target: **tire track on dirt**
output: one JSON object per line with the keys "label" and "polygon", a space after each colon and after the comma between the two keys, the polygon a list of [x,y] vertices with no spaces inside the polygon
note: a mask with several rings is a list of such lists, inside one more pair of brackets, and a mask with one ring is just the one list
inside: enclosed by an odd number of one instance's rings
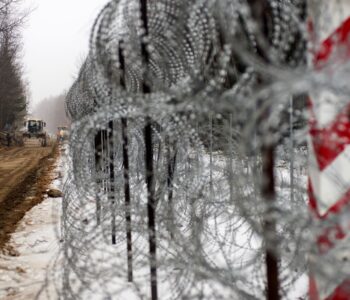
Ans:
{"label": "tire track on dirt", "polygon": [[0,151],[0,250],[3,250],[10,237],[10,234],[16,229],[18,222],[22,219],[26,212],[43,200],[43,195],[52,179],[49,175],[53,168],[58,152],[56,147],[38,147],[28,148],[25,147],[21,148],[6,149]]}
{"label": "tire track on dirt", "polygon": [[7,151],[0,157],[0,203],[5,199],[10,192],[24,179],[29,172],[37,166],[41,158],[48,156],[52,150],[51,148],[37,149],[29,149],[23,148],[21,149],[15,149]]}

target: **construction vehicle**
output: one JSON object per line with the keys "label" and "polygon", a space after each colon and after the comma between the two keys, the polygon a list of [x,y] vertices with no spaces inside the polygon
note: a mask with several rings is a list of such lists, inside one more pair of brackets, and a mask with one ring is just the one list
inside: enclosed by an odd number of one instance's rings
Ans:
{"label": "construction vehicle", "polygon": [[48,140],[48,136],[45,130],[44,131],[44,127],[46,127],[46,123],[42,120],[40,119],[28,118],[24,123],[23,136],[24,144],[31,144],[29,140],[37,140],[42,147],[46,147],[47,145]]}

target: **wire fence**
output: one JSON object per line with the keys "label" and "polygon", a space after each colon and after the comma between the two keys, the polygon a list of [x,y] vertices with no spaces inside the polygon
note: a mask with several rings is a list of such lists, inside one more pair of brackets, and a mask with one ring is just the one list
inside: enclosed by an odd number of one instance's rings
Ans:
{"label": "wire fence", "polygon": [[319,87],[341,89],[341,93],[349,93],[342,80],[330,82],[324,75],[306,68],[307,35],[305,2],[301,0],[232,1],[220,0],[175,1],[167,0],[115,0],[108,3],[99,14],[92,29],[89,54],[67,96],[67,111],[73,120],[70,142],[70,169],[64,197],[62,230],[64,238],[64,276],[62,294],[63,299],[224,299],[294,299],[295,283],[307,276],[306,255],[314,253],[315,234],[321,225],[310,217],[307,205],[307,191],[306,102],[304,94]]}

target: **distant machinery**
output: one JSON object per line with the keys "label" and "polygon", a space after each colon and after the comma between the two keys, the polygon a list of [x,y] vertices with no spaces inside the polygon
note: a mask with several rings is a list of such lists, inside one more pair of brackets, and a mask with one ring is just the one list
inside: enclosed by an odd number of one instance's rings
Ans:
{"label": "distant machinery", "polygon": [[29,143],[28,139],[37,139],[42,147],[46,147],[47,145],[48,140],[48,136],[44,128],[45,126],[46,128],[46,124],[43,120],[39,119],[29,118],[24,123],[23,137],[24,143],[25,145]]}
{"label": "distant machinery", "polygon": [[68,140],[69,134],[69,128],[66,126],[60,126],[58,127],[57,136],[57,140],[58,142],[62,142]]}

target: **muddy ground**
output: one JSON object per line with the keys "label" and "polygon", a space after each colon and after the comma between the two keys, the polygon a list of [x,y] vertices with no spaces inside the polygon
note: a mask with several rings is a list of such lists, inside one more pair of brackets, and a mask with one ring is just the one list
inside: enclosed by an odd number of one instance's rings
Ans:
{"label": "muddy ground", "polygon": [[44,147],[34,146],[30,147],[3,148],[0,149],[0,251],[11,251],[11,249],[6,248],[6,244],[9,240],[10,236],[15,230],[19,222],[30,209],[42,201],[49,185],[57,174],[53,174],[54,164],[59,154],[57,146]]}

